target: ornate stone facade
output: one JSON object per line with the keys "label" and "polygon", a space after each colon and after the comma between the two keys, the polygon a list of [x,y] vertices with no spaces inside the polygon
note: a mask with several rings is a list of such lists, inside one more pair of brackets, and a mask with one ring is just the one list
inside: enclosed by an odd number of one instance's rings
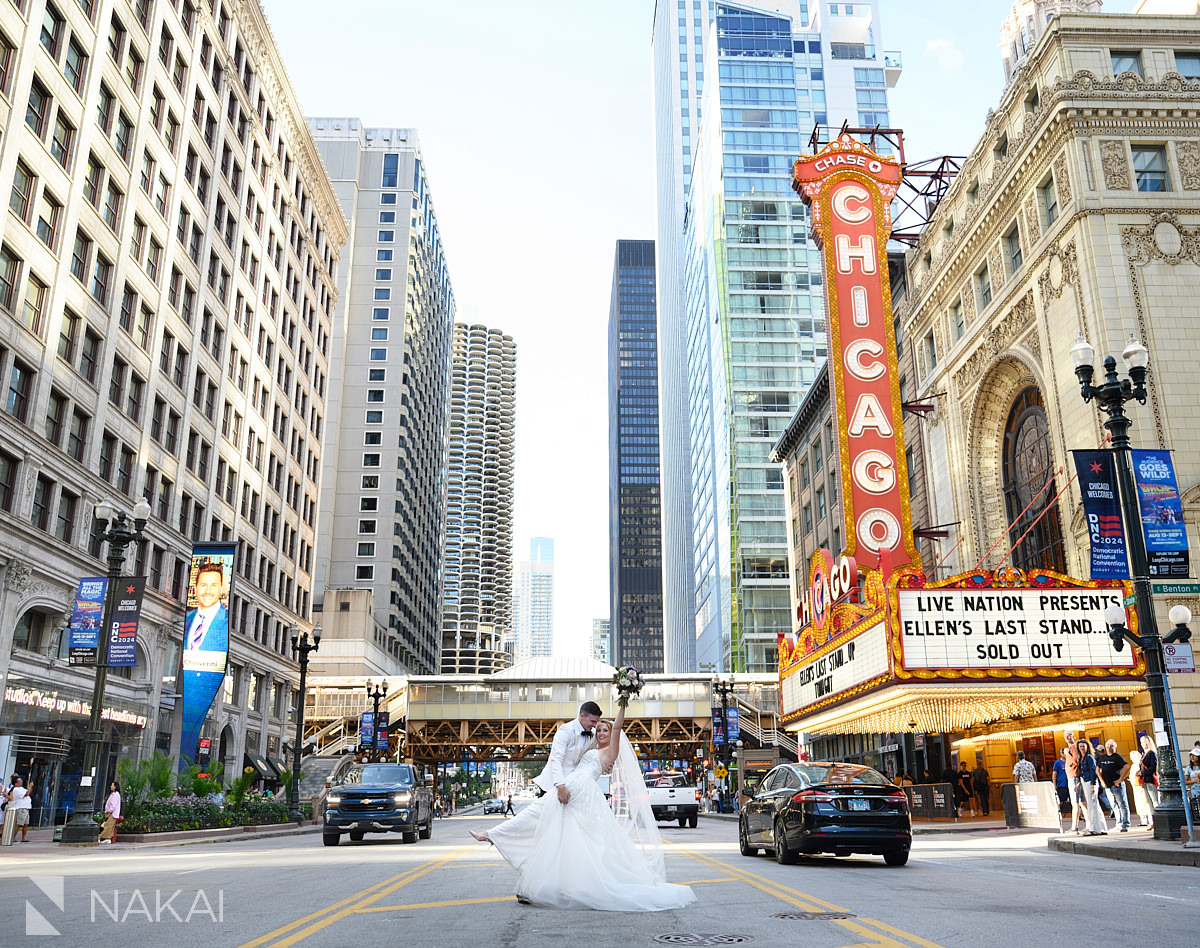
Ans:
{"label": "ornate stone facade", "polygon": [[[1191,537],[1200,518],[1200,444],[1193,421],[1200,385],[1177,356],[1200,347],[1200,325],[1194,317],[1194,289],[1200,282],[1200,84],[1175,72],[1175,53],[1200,49],[1200,22],[1188,17],[1094,16],[1067,13],[1052,19],[1036,49],[1021,61],[978,143],[909,259],[910,266],[929,250],[926,272],[905,313],[904,333],[909,339],[941,338],[960,295],[970,316],[964,336],[938,351],[938,365],[909,397],[921,401],[941,392],[948,423],[919,428],[928,460],[924,473],[932,523],[962,523],[965,539],[952,551],[957,536],[943,542],[947,573],[1004,562],[1011,544],[1002,470],[1006,421],[1019,394],[1035,388],[1046,416],[1067,571],[1087,577],[1088,552],[1079,492],[1072,480],[1071,450],[1101,447],[1107,436],[1095,404],[1083,403],[1068,351],[1081,332],[1102,356],[1121,353],[1132,333],[1151,350],[1146,407],[1130,404],[1135,445],[1172,449]],[[1167,190],[1139,191],[1132,148],[1161,142]],[[1188,695],[1177,702],[1184,733],[1200,732],[1200,688],[1181,682]],[[1001,278],[996,251],[1015,226],[1020,227],[1021,265]],[[1112,49],[1139,50],[1144,74],[1105,75]],[[984,306],[973,278],[986,263],[992,275],[992,300]],[[1169,602],[1155,603],[1164,624]],[[1135,716],[1144,715],[1144,697],[1135,701]],[[943,239],[952,224],[953,241]],[[1200,614],[1200,600],[1188,605]]]}

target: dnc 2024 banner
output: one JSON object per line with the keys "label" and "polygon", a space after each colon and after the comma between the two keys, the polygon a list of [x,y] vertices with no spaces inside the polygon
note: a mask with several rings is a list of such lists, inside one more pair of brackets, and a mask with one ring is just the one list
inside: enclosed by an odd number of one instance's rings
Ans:
{"label": "dnc 2024 banner", "polygon": [[1129,579],[1127,551],[1121,512],[1114,457],[1110,450],[1077,450],[1073,452],[1081,491],[1091,550],[1090,577],[1094,579]]}
{"label": "dnc 2024 banner", "polygon": [[1189,554],[1182,505],[1170,452],[1162,450],[1132,450],[1134,474],[1149,566],[1150,575],[1156,577],[1189,577]]}
{"label": "dnc 2024 banner", "polygon": [[194,545],[190,570],[183,645],[182,674],[183,682],[181,755],[195,760],[200,730],[225,676],[228,652],[230,620],[229,606],[236,547],[229,543],[207,543]]}

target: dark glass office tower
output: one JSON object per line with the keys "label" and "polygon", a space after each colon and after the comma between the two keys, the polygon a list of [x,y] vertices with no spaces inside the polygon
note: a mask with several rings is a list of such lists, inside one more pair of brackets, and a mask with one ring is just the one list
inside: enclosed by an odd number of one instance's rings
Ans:
{"label": "dark glass office tower", "polygon": [[609,441],[611,653],[614,664],[631,663],[644,670],[654,672],[684,670],[664,669],[661,512],[660,505],[657,342],[656,333],[655,249],[653,240],[618,240],[616,249],[609,328]]}

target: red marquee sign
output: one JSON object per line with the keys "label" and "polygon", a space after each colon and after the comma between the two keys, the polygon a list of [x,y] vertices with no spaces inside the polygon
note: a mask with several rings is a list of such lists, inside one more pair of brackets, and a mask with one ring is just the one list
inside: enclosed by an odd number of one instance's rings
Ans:
{"label": "red marquee sign", "polygon": [[826,311],[829,329],[832,388],[839,431],[843,493],[847,535],[844,553],[866,563],[880,559],[881,550],[889,550],[891,567],[920,562],[913,542],[890,291],[886,252],[891,227],[890,204],[901,181],[901,169],[894,159],[881,157],[846,133],[813,156],[802,156],[794,163],[793,186],[813,212],[813,238],[825,252]]}

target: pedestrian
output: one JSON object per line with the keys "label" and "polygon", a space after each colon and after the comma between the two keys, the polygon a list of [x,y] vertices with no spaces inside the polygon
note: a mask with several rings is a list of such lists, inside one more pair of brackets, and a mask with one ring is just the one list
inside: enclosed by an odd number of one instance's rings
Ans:
{"label": "pedestrian", "polygon": [[1129,805],[1126,793],[1126,779],[1130,770],[1130,764],[1118,752],[1117,742],[1112,738],[1105,742],[1104,753],[1096,757],[1099,786],[1108,792],[1111,800],[1111,807],[1119,825],[1119,832],[1128,832],[1130,821]]}
{"label": "pedestrian", "polygon": [[1159,786],[1160,779],[1159,774],[1157,753],[1148,734],[1142,734],[1140,741],[1142,752],[1142,757],[1139,770],[1139,781],[1144,790],[1150,806],[1151,813],[1160,805]]}
{"label": "pedestrian", "polygon": [[14,836],[17,829],[21,831],[22,837],[21,842],[28,842],[27,835],[32,803],[31,795],[32,785],[25,787],[23,778],[19,775],[14,775],[11,788],[7,794],[9,818],[14,820]]}
{"label": "pedestrian", "polygon": [[1053,765],[1053,776],[1059,803],[1060,816],[1065,814],[1070,804],[1070,800],[1068,788],[1068,780],[1066,770],[1066,760],[1067,752],[1065,748],[1060,751],[1060,756]]}
{"label": "pedestrian", "polygon": [[1097,792],[1098,788],[1098,771],[1090,742],[1085,739],[1079,739],[1076,744],[1079,760],[1079,770],[1078,781],[1080,785],[1079,793],[1086,806],[1086,831],[1078,835],[1107,835],[1107,824],[1100,809]]}
{"label": "pedestrian", "polygon": [[981,759],[971,775],[974,793],[982,815],[986,816],[990,815],[990,777]]}
{"label": "pedestrian", "polygon": [[515,807],[514,809],[512,794],[510,793],[507,797],[506,807],[503,812],[504,817],[507,818],[509,814],[515,815]]}
{"label": "pedestrian", "polygon": [[1014,782],[1020,783],[1037,782],[1037,777],[1036,769],[1033,764],[1027,760],[1023,751],[1017,751],[1017,760],[1013,768],[1013,774]]}
{"label": "pedestrian", "polygon": [[904,771],[899,778],[898,785],[902,787],[910,787],[914,785],[914,781],[911,775],[906,771]]}
{"label": "pedestrian", "polygon": [[1071,805],[1071,824],[1070,831],[1078,833],[1081,818],[1086,818],[1083,808],[1086,804],[1079,799],[1080,784],[1078,779],[1080,762],[1078,748],[1074,733],[1067,730],[1064,734],[1066,741],[1064,749],[1064,758],[1068,793]]}
{"label": "pedestrian", "polygon": [[1151,811],[1149,801],[1141,784],[1140,767],[1142,756],[1141,751],[1131,749],[1130,760],[1131,771],[1133,778],[1126,782],[1133,799],[1134,809],[1138,813],[1140,825],[1144,827],[1152,824]]}
{"label": "pedestrian", "polygon": [[710,807],[710,812],[715,813],[721,813],[722,809],[720,793],[720,788],[716,785],[714,785],[711,792]]}
{"label": "pedestrian", "polygon": [[109,793],[104,806],[104,820],[99,837],[99,844],[112,844],[115,840],[115,830],[118,823],[121,819],[121,798],[119,784],[114,781],[110,783]]}
{"label": "pedestrian", "polygon": [[974,785],[965,761],[960,761],[958,771],[955,775],[955,783],[962,802],[960,806],[969,810],[971,816],[975,815]]}
{"label": "pedestrian", "polygon": [[1182,772],[1185,800],[1185,804],[1191,807],[1195,814],[1200,807],[1200,749],[1193,747],[1189,754],[1189,762]]}

